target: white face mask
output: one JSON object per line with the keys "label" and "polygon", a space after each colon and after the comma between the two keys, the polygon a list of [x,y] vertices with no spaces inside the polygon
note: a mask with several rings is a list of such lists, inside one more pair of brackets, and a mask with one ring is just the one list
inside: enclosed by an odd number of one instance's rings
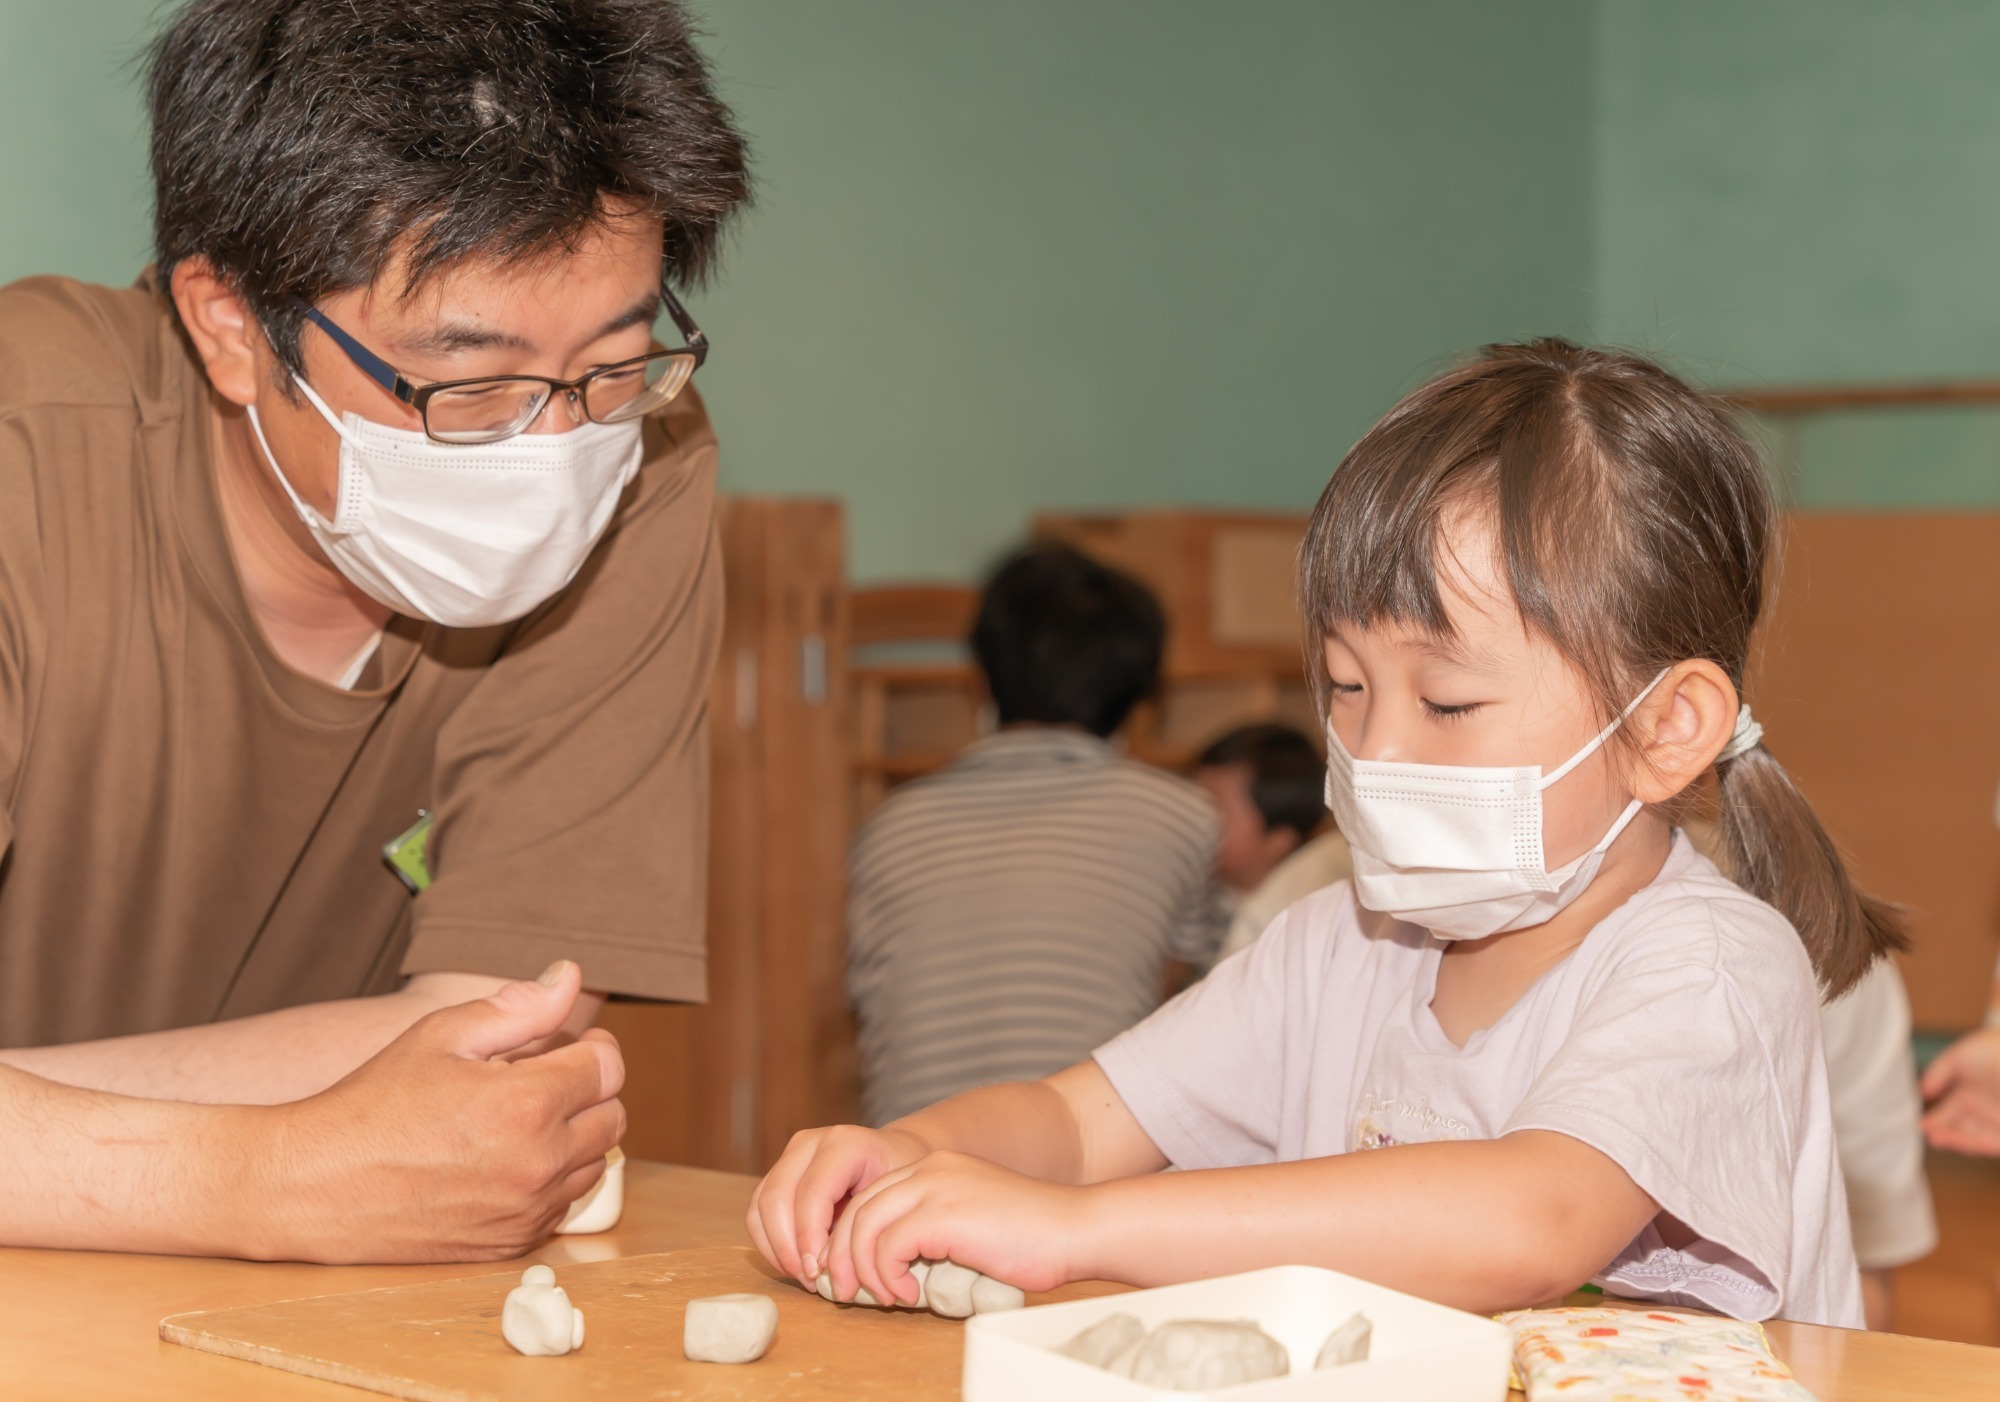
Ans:
{"label": "white face mask", "polygon": [[299,498],[268,446],[253,404],[248,413],[259,444],[301,519],[330,560],[353,585],[395,612],[461,628],[505,623],[526,615],[570,583],[608,526],[623,490],[643,458],[640,421],[609,425],[590,422],[560,434],[523,434],[493,444],[453,445],[436,442],[423,433],[380,425],[351,412],[338,420],[311,387],[295,377],[300,388],[341,439],[336,506],[331,522]]}
{"label": "white face mask", "polygon": [[1616,719],[1553,773],[1543,776],[1540,766],[1474,767],[1353,759],[1329,723],[1326,802],[1352,851],[1355,889],[1361,905],[1426,928],[1441,940],[1476,939],[1545,922],[1574,901],[1594,879],[1606,851],[1644,805],[1633,800],[1596,845],[1554,872],[1545,867],[1541,794],[1597,750],[1666,674],[1663,670]]}

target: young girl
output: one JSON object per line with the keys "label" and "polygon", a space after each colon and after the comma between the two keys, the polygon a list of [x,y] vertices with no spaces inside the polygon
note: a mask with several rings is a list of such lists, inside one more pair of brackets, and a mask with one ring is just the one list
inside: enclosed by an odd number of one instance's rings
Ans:
{"label": "young girl", "polygon": [[[1320,499],[1302,549],[1302,599],[1315,633],[1311,665],[1328,720],[1330,805],[1352,848],[1355,877],[1294,905],[1244,954],[1079,1065],[1042,1082],[976,1089],[875,1131],[846,1126],[800,1133],[756,1191],[748,1227],[767,1259],[807,1284],[825,1267],[838,1294],[915,1300],[912,1259],[946,1257],[1032,1290],[1093,1276],[1149,1286],[1284,1263],[1315,1263],[1473,1310],[1528,1306],[1593,1280],[1614,1293],[1859,1328],[1862,1312],[1819,1048],[1818,1002],[1845,991],[1899,935],[1885,909],[1861,895],[1739,698],[1749,640],[1762,606],[1774,506],[1756,454],[1709,401],[1637,357],[1544,341],[1497,348],[1408,395],[1351,451]],[[1727,877],[1675,831],[1692,787],[1716,768]]]}

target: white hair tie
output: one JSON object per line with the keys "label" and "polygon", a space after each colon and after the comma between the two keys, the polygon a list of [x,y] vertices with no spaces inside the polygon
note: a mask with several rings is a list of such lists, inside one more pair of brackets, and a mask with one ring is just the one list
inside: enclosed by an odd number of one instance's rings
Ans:
{"label": "white hair tie", "polygon": [[1719,753],[1715,761],[1718,765],[1731,761],[1760,744],[1764,735],[1764,727],[1753,718],[1750,706],[1746,703],[1740,705],[1731,737]]}

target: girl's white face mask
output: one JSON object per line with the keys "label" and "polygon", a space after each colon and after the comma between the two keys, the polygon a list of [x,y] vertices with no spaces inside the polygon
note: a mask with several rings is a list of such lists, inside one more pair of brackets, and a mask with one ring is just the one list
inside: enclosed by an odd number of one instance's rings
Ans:
{"label": "girl's white face mask", "polygon": [[1475,767],[1353,759],[1329,722],[1326,802],[1351,849],[1357,897],[1363,906],[1425,928],[1442,940],[1476,939],[1545,922],[1573,902],[1593,881],[1606,851],[1644,805],[1634,799],[1595,846],[1554,872],[1545,867],[1541,794],[1601,747],[1666,674],[1663,670],[1606,729],[1546,777],[1539,766]]}
{"label": "girl's white face mask", "polygon": [[641,421],[609,425],[588,422],[563,434],[520,434],[497,443],[474,445],[439,444],[423,433],[384,426],[350,412],[338,420],[307,383],[294,380],[341,440],[336,507],[331,522],[299,498],[268,446],[253,404],[248,412],[260,446],[304,524],[331,561],[354,586],[395,612],[461,628],[493,625],[521,618],[569,584],[609,525],[621,494],[643,460]]}

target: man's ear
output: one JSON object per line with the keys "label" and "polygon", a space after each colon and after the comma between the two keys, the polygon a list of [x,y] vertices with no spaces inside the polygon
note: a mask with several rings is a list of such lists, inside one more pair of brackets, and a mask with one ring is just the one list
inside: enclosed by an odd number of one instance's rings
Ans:
{"label": "man's ear", "polygon": [[1739,703],[1736,687],[1720,666],[1704,658],[1675,664],[1633,714],[1630,724],[1638,745],[1627,786],[1634,796],[1647,803],[1660,803],[1679,794],[1704,774],[1733,734]]}
{"label": "man's ear", "polygon": [[256,400],[260,373],[257,351],[263,336],[234,282],[220,274],[207,259],[188,256],[176,264],[171,279],[171,293],[182,323],[205,365],[209,380],[219,394],[241,407]]}

